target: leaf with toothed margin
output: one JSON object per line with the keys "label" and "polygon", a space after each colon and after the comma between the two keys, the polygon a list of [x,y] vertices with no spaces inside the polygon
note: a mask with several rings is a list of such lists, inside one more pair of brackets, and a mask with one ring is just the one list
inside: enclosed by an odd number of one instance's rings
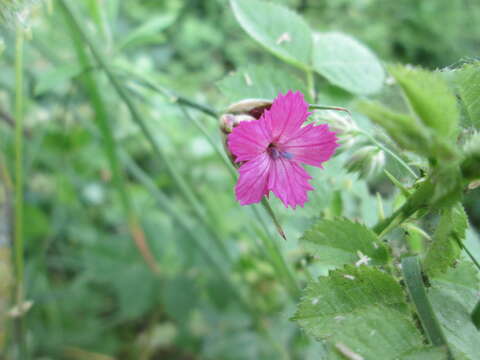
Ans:
{"label": "leaf with toothed margin", "polygon": [[376,265],[386,264],[390,258],[388,251],[385,245],[380,242],[377,235],[363,225],[343,218],[332,220],[320,220],[304,233],[300,240],[306,250],[312,253],[323,264],[334,266],[341,266],[345,264],[354,264],[358,262],[360,253],[370,258],[369,264]]}
{"label": "leaf with toothed margin", "polygon": [[316,281],[311,282],[303,292],[301,301],[293,318],[309,335],[326,342],[331,351],[335,351],[336,345],[341,344],[353,352],[366,359],[416,359],[413,355],[419,352],[428,352],[431,348],[424,345],[424,340],[422,335],[415,325],[406,301],[406,295],[397,281],[390,275],[376,268],[364,266],[359,267],[348,266],[333,271],[326,277],[321,277]]}
{"label": "leaf with toothed margin", "polygon": [[467,216],[460,202],[456,206],[443,210],[440,220],[433,236],[432,242],[424,260],[424,271],[430,276],[434,276],[438,274],[443,273],[451,267],[455,265],[456,260],[460,257],[461,251],[460,245],[465,238],[466,230],[468,226]]}
{"label": "leaf with toothed margin", "polygon": [[308,25],[302,17],[287,8],[280,5],[264,1],[256,0],[231,0],[230,3],[234,14],[238,22],[249,35],[268,50],[283,60],[297,67],[305,69],[310,67],[312,48],[312,38],[311,31]]}
{"label": "leaf with toothed margin", "polygon": [[449,269],[445,274],[441,274],[431,279],[431,287],[428,292],[428,296],[440,324],[444,332],[447,341],[455,359],[464,360],[475,360],[479,359],[480,349],[480,333],[471,320],[470,314],[479,298],[480,290],[480,283],[477,270],[470,261],[463,260],[454,268]]}
{"label": "leaf with toothed margin", "polygon": [[439,136],[449,141],[455,141],[458,130],[459,113],[455,96],[450,90],[446,82],[438,72],[433,72],[418,68],[414,68],[403,66],[390,66],[388,70],[402,89],[411,108],[424,125],[431,129]]}

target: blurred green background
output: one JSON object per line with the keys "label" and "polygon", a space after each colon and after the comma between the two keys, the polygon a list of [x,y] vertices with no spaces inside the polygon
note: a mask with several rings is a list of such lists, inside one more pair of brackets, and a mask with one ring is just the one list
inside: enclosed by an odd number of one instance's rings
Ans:
{"label": "blurred green background", "polygon": [[[314,217],[343,214],[373,224],[377,219],[375,189],[385,195],[386,212],[393,202],[391,187],[385,190],[377,182],[360,180],[342,170],[343,157],[336,157],[323,172],[315,172],[315,193],[304,209],[285,211],[276,200],[271,201],[289,237],[287,243],[277,236],[262,208],[241,208],[233,199],[233,180],[218,151],[222,146],[216,120],[190,107],[182,107],[181,96],[220,112],[228,105],[215,83],[242,65],[261,64],[279,71],[296,72],[272,57],[242,31],[225,0],[103,0],[72,1],[82,29],[93,38],[130,101],[121,98],[109,79],[85,50],[88,66],[81,59],[84,40],[71,32],[66,15],[56,1],[37,2],[25,22],[30,38],[25,41],[25,217],[24,221],[26,296],[34,305],[24,318],[29,357],[40,359],[319,359],[323,348],[307,339],[290,320],[299,289],[308,277],[325,270],[308,266],[310,259],[297,247],[297,239]],[[477,0],[392,0],[277,0],[302,14],[314,30],[345,32],[365,43],[385,62],[410,63],[432,69],[453,66],[479,55],[480,41],[480,6]],[[12,126],[14,97],[14,29],[7,24],[1,28],[0,117],[0,145],[2,170],[0,246],[8,250],[12,220],[12,193],[8,179],[13,177],[15,145]],[[319,103],[348,104],[351,96],[318,80],[320,90]],[[110,144],[104,133],[109,133],[117,146],[119,172],[124,179],[123,188],[115,179],[108,153]],[[464,202],[475,225],[480,223],[479,189]],[[12,269],[2,262],[1,283],[7,285]],[[1,305],[12,294],[7,286],[0,287]],[[134,104],[145,133],[132,116],[129,101]],[[4,321],[3,335],[11,342],[11,324]],[[152,148],[152,141],[160,148],[161,154]],[[171,176],[173,170],[183,182]]]}

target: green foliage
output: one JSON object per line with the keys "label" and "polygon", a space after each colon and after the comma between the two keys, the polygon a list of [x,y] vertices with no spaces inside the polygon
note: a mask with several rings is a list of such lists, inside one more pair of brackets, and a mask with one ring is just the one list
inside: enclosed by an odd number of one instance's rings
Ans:
{"label": "green foliage", "polygon": [[454,70],[455,83],[458,89],[458,92],[460,96],[462,105],[465,106],[469,121],[467,122],[480,130],[480,62],[475,62],[471,64],[467,64],[456,70]]}
{"label": "green foliage", "polygon": [[416,152],[420,155],[427,156],[430,154],[432,149],[428,147],[431,142],[428,131],[423,125],[418,123],[412,116],[395,112],[376,102],[360,102],[358,106],[359,111],[360,111],[366,115],[375,123],[383,127],[391,137],[393,139],[403,148],[410,151]]}
{"label": "green foliage", "polygon": [[362,255],[370,257],[372,265],[379,265],[386,264],[390,258],[386,246],[380,242],[375,234],[362,224],[356,223],[346,219],[337,219],[335,220],[321,220],[317,222],[302,235],[301,241],[306,249],[314,254],[321,263],[334,266],[340,266],[346,264],[354,264],[359,261]]}
{"label": "green foliage", "polygon": [[455,97],[450,91],[446,83],[438,73],[430,72],[426,70],[406,67],[402,66],[391,66],[389,71],[396,80],[403,91],[413,111],[424,125],[432,129],[438,136],[450,139],[454,138],[458,133],[458,125],[459,115]]}
{"label": "green foliage", "polygon": [[306,88],[304,83],[285,69],[282,72],[278,67],[266,66],[249,66],[247,67],[238,69],[234,74],[226,77],[217,83],[218,87],[229,101],[231,103],[250,98],[273,100],[280,92],[285,93],[289,90],[297,90],[306,93]]}
{"label": "green foliage", "polygon": [[415,327],[405,300],[405,295],[400,285],[389,275],[375,268],[362,266],[357,268],[348,266],[343,269],[330,272],[329,277],[320,277],[318,281],[310,283],[305,291],[294,318],[307,333],[319,339],[325,340],[332,345],[343,344],[355,353],[365,358],[378,359],[395,359],[416,351],[423,347],[420,333]]}
{"label": "green foliage", "polygon": [[449,269],[447,273],[436,277],[432,282],[432,287],[429,292],[429,297],[437,315],[455,359],[464,359],[473,360],[478,359],[478,354],[480,354],[480,334],[472,322],[470,316],[470,314],[478,300],[479,283],[478,272],[469,261],[461,261],[455,269]]}
{"label": "green foliage", "polygon": [[435,276],[448,270],[448,268],[453,266],[460,255],[461,251],[461,245],[465,237],[465,232],[468,226],[467,216],[461,204],[458,204],[454,207],[445,209],[442,212],[439,223],[433,235],[432,242],[427,252],[424,262],[424,267],[429,276]]}
{"label": "green foliage", "polygon": [[248,34],[260,44],[277,56],[285,61],[301,68],[306,68],[311,64],[312,50],[312,38],[310,29],[307,23],[297,14],[284,7],[268,2],[257,0],[231,0],[230,4],[238,22]]}
{"label": "green foliage", "polygon": [[365,95],[376,93],[382,88],[385,75],[383,68],[379,61],[371,51],[358,41],[346,35],[339,33],[315,33],[313,39],[314,39],[313,60],[313,68],[320,74],[333,84],[342,88],[354,94]]}
{"label": "green foliage", "polygon": [[[478,359],[480,341],[470,318],[478,297],[478,271],[464,257],[480,260],[480,247],[459,203],[463,196],[471,204],[467,211],[474,226],[478,197],[474,190],[480,167],[478,128],[478,60],[440,71],[426,71],[476,53],[478,8],[464,6],[469,0],[379,1],[216,0],[212,1],[61,0],[43,3],[22,21],[34,34],[26,41],[24,73],[25,151],[24,172],[25,298],[35,304],[24,318],[27,332],[7,333],[6,357],[16,357],[19,343],[27,343],[26,358],[213,359],[395,359],[447,359],[450,351],[458,359]],[[260,207],[239,207],[234,198],[235,174],[222,153],[217,118],[227,104],[248,98],[271,98],[290,89],[303,91],[309,101],[319,104],[309,120],[317,124],[328,123],[340,138],[341,148],[323,169],[308,167],[313,190],[304,208],[286,209],[273,196],[268,200],[288,239],[279,238],[269,215]],[[5,41],[0,78],[0,191],[4,230],[13,222],[8,196],[22,193],[9,187],[9,179],[15,179],[12,105],[14,101],[14,30],[6,28],[1,37]],[[425,273],[416,268],[415,283],[432,305],[431,312],[408,295],[410,275],[396,267],[414,254],[423,260]],[[381,153],[378,170],[386,166],[388,177],[380,171],[366,179],[347,173],[355,159],[363,163]],[[449,347],[431,347],[431,327],[423,321],[426,313],[441,324],[436,339],[446,338]],[[420,64],[426,69],[393,66],[387,80],[380,58],[387,61]],[[9,231],[1,231],[0,250],[10,250]],[[346,107],[352,114],[321,110],[322,105]],[[0,303],[15,311],[19,306],[0,294]],[[361,102],[358,114],[353,104],[374,93],[376,102]],[[299,292],[304,295],[295,312]]]}

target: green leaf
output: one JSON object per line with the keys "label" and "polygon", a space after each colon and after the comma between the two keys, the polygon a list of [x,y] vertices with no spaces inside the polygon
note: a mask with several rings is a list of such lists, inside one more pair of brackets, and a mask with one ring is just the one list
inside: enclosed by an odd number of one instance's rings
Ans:
{"label": "green leaf", "polygon": [[457,204],[456,206],[443,210],[439,223],[433,236],[433,241],[427,253],[424,263],[424,269],[430,277],[446,271],[450,267],[454,265],[461,253],[460,243],[465,239],[465,233],[468,226],[467,216],[461,204]]}
{"label": "green leaf", "polygon": [[458,110],[455,96],[451,93],[446,82],[440,75],[440,74],[417,68],[413,68],[401,66],[392,66],[388,69],[399,85],[402,89],[413,111],[424,124],[433,130],[438,135],[453,142],[458,132],[459,111]]}
{"label": "green leaf", "polygon": [[480,129],[480,62],[477,62],[465,65],[460,69],[454,71],[456,76],[455,80],[462,103],[465,107],[471,123],[478,129]]}
{"label": "green leaf", "polygon": [[412,321],[402,288],[392,276],[374,268],[364,266],[357,268],[352,266],[348,266],[343,269],[330,272],[329,277],[322,277],[316,282],[311,282],[306,289],[293,319],[310,335],[319,340],[325,340],[330,344],[335,345],[342,344],[355,353],[367,359],[397,359],[423,348],[422,337]]}
{"label": "green leaf", "polygon": [[227,97],[230,102],[234,102],[251,98],[271,100],[275,98],[279,92],[285,93],[289,90],[298,90],[305,94],[307,93],[305,84],[300,80],[287,71],[278,71],[278,68],[274,68],[270,66],[248,66],[238,70],[232,75],[226,77],[217,83],[217,85],[223,94]]}
{"label": "green leaf", "polygon": [[132,31],[118,44],[118,47],[121,51],[123,49],[141,45],[158,43],[164,41],[165,37],[160,33],[175,22],[176,16],[169,14],[156,16],[147,21],[137,28]]}
{"label": "green leaf", "polygon": [[376,102],[365,101],[358,103],[358,110],[368,116],[372,121],[385,129],[388,134],[398,145],[404,149],[426,156],[430,155],[430,150],[428,146],[431,142],[429,130],[419,123],[412,117],[408,115],[394,112]]}
{"label": "green leaf", "polygon": [[371,264],[378,265],[387,263],[389,259],[389,255],[386,247],[381,243],[373,232],[361,224],[353,222],[347,219],[337,219],[335,220],[320,220],[309,229],[304,234],[300,240],[308,251],[311,251],[321,263],[334,266],[341,266],[345,264],[354,264],[359,261],[361,253],[371,259]]}
{"label": "green leaf", "polygon": [[73,78],[81,74],[83,69],[81,65],[77,63],[67,63],[67,64],[55,67],[54,69],[44,72],[40,72],[40,75],[36,78],[37,82],[34,89],[34,93],[38,96],[46,93],[60,86],[65,84]]}
{"label": "green leaf", "polygon": [[479,282],[477,271],[471,263],[463,260],[455,269],[451,269],[446,273],[438,276],[432,280],[432,287],[429,292],[429,297],[437,317],[442,327],[455,359],[461,359],[478,360],[480,352],[480,333],[476,328],[470,318],[470,314],[478,300]]}
{"label": "green leaf", "polygon": [[355,94],[364,95],[376,93],[382,88],[384,82],[385,74],[383,67],[375,55],[366,47],[358,41],[347,35],[334,32],[328,33],[315,33],[313,37],[314,41],[313,54],[313,66],[315,70],[333,84]]}
{"label": "green leaf", "polygon": [[312,37],[310,28],[303,18],[294,12],[282,6],[264,1],[254,0],[231,0],[230,3],[234,14],[237,20],[244,30],[255,40],[278,57],[291,64],[304,69],[309,68],[311,62],[312,46]]}
{"label": "green leaf", "polygon": [[462,174],[467,181],[470,181],[480,179],[480,133],[477,133],[472,137],[466,145],[464,151],[464,157],[460,165]]}
{"label": "green leaf", "polygon": [[405,114],[395,112],[376,102],[362,101],[357,106],[360,112],[368,116],[371,120],[384,128],[388,134],[400,147],[431,159],[436,159],[436,163],[441,162],[451,165],[459,157],[451,138],[447,138],[439,135],[412,116]]}
{"label": "green leaf", "polygon": [[402,360],[446,360],[448,357],[446,349],[441,347],[432,347],[428,348],[425,348],[414,351],[405,355],[400,358]]}

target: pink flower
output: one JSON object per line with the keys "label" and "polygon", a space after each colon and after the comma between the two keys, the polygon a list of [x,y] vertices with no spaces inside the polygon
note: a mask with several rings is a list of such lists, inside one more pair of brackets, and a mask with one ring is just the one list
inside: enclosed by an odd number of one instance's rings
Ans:
{"label": "pink flower", "polygon": [[314,189],[308,182],[312,178],[306,171],[301,164],[305,164],[322,168],[322,163],[326,161],[333,155],[338,144],[335,133],[329,130],[326,124],[315,126],[311,124],[301,127],[310,114],[302,93],[289,91],[286,95],[279,94],[269,110],[265,110],[258,120],[240,122],[228,136],[228,148],[236,158],[235,163],[241,163],[239,170],[240,176],[235,188],[236,197],[241,205],[245,205],[259,202],[272,191],[285,205],[294,208],[298,205],[303,206],[308,199],[307,192]]}

